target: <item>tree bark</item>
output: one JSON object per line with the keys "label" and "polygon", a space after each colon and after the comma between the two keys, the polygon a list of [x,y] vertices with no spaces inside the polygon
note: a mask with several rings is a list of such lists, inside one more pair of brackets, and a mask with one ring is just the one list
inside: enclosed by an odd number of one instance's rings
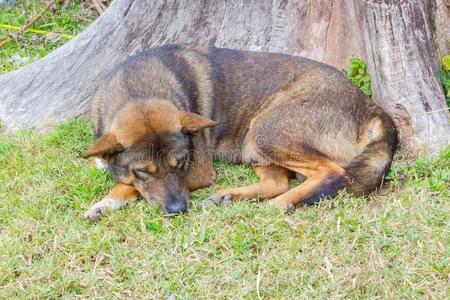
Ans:
{"label": "tree bark", "polygon": [[[419,152],[423,147],[437,153],[440,146],[449,145],[450,135],[450,130],[448,109],[437,74],[437,70],[440,65],[437,50],[432,40],[432,15],[438,12],[432,13],[432,4],[425,1],[381,1],[381,3],[367,2],[363,6],[365,26],[364,42],[368,58],[369,73],[373,75],[373,96],[382,107],[389,113],[394,116],[403,147],[414,153]],[[447,26],[446,37],[448,41],[450,26]],[[449,19],[447,14],[447,25]]]}
{"label": "tree bark", "polygon": [[54,123],[84,115],[89,112],[91,99],[99,83],[110,70],[129,55],[148,47],[169,43],[193,43],[201,45],[278,52],[304,56],[330,64],[340,69],[347,67],[350,55],[360,57],[367,61],[372,78],[374,99],[396,118],[401,133],[402,143],[406,149],[416,153],[420,146],[435,152],[440,146],[449,144],[449,116],[436,74],[439,55],[448,51],[449,17],[444,0],[414,0],[406,1],[392,0],[376,1],[290,0],[258,1],[232,0],[228,1],[148,0],[115,0],[102,16],[77,37],[37,62],[16,71],[0,76],[0,118],[8,132],[31,127],[42,129]]}

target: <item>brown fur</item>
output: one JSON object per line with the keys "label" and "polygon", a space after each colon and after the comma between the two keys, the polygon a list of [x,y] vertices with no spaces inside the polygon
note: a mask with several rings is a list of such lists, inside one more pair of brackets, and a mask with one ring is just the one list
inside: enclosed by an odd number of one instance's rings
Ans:
{"label": "brown fur", "polygon": [[106,197],[109,198],[115,199],[119,199],[124,202],[131,202],[135,201],[138,197],[139,194],[137,190],[132,185],[128,185],[120,183],[118,183],[107,195]]}
{"label": "brown fur", "polygon": [[[97,141],[86,155],[100,157],[108,162],[111,174],[119,182],[134,186],[145,198],[159,200],[164,210],[170,212],[188,200],[188,192],[213,184],[216,175],[212,163],[213,159],[253,165],[261,182],[247,187],[226,189],[218,192],[219,197],[230,195],[235,200],[249,199],[257,197],[273,198],[272,203],[282,208],[301,203],[314,203],[326,196],[334,196],[342,187],[358,195],[369,193],[379,186],[389,167],[397,144],[396,132],[391,118],[333,67],[300,57],[278,54],[190,46],[169,45],[149,49],[128,59],[116,68],[98,89],[92,108],[92,115]],[[289,190],[288,183],[296,172],[308,178],[303,184]]]}

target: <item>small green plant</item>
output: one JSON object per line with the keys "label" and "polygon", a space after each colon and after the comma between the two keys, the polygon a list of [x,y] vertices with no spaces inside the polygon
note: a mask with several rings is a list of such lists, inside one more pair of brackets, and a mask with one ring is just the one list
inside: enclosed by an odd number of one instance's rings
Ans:
{"label": "small green plant", "polygon": [[354,84],[360,88],[363,93],[370,96],[372,94],[371,87],[371,79],[367,71],[367,67],[365,62],[361,59],[353,56],[350,60],[350,66],[347,72],[347,76]]}
{"label": "small green plant", "polygon": [[438,71],[438,75],[441,81],[445,96],[447,104],[450,108],[450,54],[446,54],[442,59],[442,63],[441,67]]}

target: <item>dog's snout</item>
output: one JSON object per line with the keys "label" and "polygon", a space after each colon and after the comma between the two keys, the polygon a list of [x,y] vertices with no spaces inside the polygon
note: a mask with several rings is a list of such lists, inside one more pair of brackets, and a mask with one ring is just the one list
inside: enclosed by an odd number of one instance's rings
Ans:
{"label": "dog's snout", "polygon": [[177,197],[177,198],[169,200],[165,207],[167,212],[167,213],[171,214],[186,213],[188,210],[187,200],[181,197]]}

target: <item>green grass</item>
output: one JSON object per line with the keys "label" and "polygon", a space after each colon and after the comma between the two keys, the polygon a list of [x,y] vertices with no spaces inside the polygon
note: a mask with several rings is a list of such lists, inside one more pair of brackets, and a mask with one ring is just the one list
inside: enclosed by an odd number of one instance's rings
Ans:
{"label": "green grass", "polygon": [[79,158],[79,154],[86,150],[93,141],[90,123],[82,119],[60,125],[54,132],[44,135],[25,131],[16,136],[1,135],[0,143],[0,298],[20,298],[93,297],[100,298],[123,297],[139,298],[144,296],[159,299],[174,295],[179,299],[242,298],[253,299],[257,297],[256,282],[259,274],[259,292],[262,298],[291,298],[295,296],[309,298],[445,298],[449,293],[449,221],[450,147],[436,161],[425,157],[413,163],[398,157],[390,173],[388,187],[368,198],[358,198],[343,194],[333,200],[323,201],[319,206],[301,209],[287,215],[263,203],[245,202],[224,208],[204,208],[199,201],[222,187],[243,185],[258,180],[248,167],[215,164],[220,174],[217,184],[192,195],[192,207],[189,214],[172,218],[161,217],[157,206],[141,201],[109,216],[96,225],[82,220],[83,212],[114,185],[107,172],[98,170],[88,161]]}
{"label": "green grass", "polygon": [[[389,176],[389,182],[381,192],[366,198],[359,198],[342,194],[336,199],[323,201],[319,206],[299,209],[287,216],[263,203],[245,202],[224,208],[204,208],[199,201],[220,188],[247,184],[258,180],[248,167],[216,163],[220,175],[216,185],[193,194],[189,214],[168,219],[161,216],[157,206],[141,201],[114,214],[94,225],[81,220],[84,212],[113,186],[110,176],[79,157],[93,142],[91,125],[83,119],[63,124],[52,132],[44,135],[28,131],[12,136],[0,133],[0,299],[27,298],[142,298],[163,299],[173,295],[178,299],[255,299],[259,293],[262,299],[284,298],[420,298],[443,299],[449,296],[450,248],[449,224],[450,148],[443,151],[437,160],[424,157],[414,162],[398,155]],[[17,39],[0,50],[0,73],[13,70],[46,54],[66,41],[42,39],[40,35],[27,33],[23,39]],[[72,1],[68,7],[58,6],[55,12],[48,12],[33,28],[76,35],[95,18],[80,1]],[[20,26],[37,14],[43,7],[40,1],[19,1],[14,10],[0,9],[0,23]],[[25,63],[10,58],[17,56],[30,58]],[[0,36],[9,33],[0,28]]]}
{"label": "green grass", "polygon": [[[23,37],[19,37],[10,42],[0,50],[0,74],[14,70],[46,55],[67,41],[67,39],[32,33],[27,32]],[[47,11],[40,20],[33,24],[32,29],[37,29],[49,32],[72,35],[76,35],[86,28],[95,18],[97,14],[91,10],[81,1],[70,1],[69,5],[64,5],[58,4],[55,11]],[[42,1],[27,1],[28,5],[22,0],[17,0],[17,5],[12,9],[2,8],[0,5],[0,24],[12,25],[20,27],[41,13],[45,6]],[[10,34],[17,34],[16,31],[7,29],[0,26],[0,42]]]}

